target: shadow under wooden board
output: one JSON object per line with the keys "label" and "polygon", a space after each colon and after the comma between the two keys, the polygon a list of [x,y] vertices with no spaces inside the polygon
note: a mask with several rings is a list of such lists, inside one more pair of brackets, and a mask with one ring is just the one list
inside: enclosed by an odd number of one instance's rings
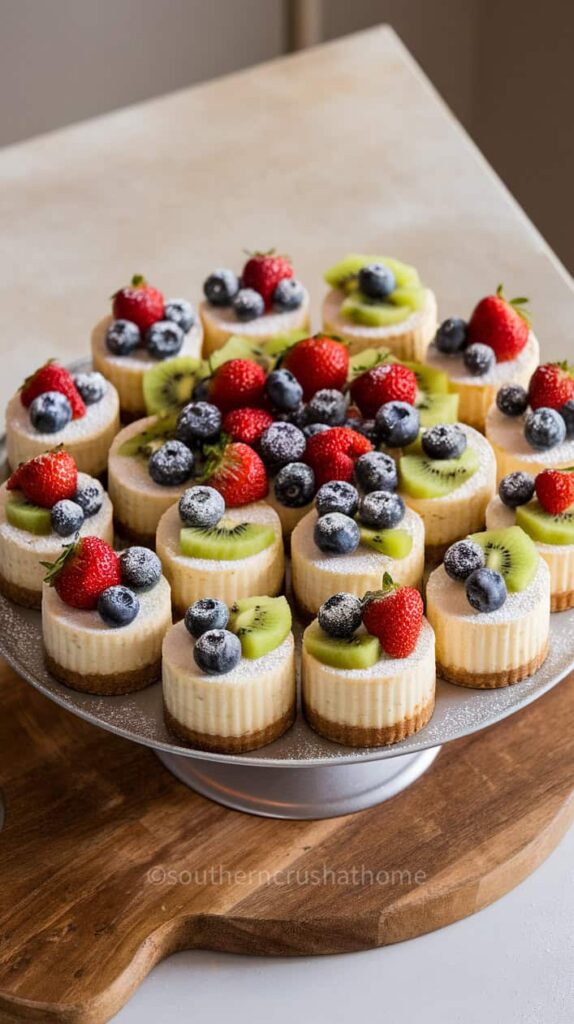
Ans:
{"label": "shadow under wooden board", "polygon": [[158,960],[184,947],[263,955],[326,954],[360,950],[404,940],[441,927],[473,913],[494,901],[532,872],[552,850],[574,818],[574,738],[559,725],[574,717],[574,675],[524,710],[489,729],[446,745],[431,769],[416,784],[388,802],[352,816],[318,821],[284,821],[241,814],[210,802],[184,787],[162,766],[151,751],[93,727],[45,699],[0,662],[0,782],[7,811],[0,841],[0,1021],[33,1021],[45,1024],[97,1024],[111,1019]]}

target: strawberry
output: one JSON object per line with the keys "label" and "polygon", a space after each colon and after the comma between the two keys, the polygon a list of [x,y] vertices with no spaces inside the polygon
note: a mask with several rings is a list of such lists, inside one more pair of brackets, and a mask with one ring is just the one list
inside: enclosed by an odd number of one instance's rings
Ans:
{"label": "strawberry", "polygon": [[34,399],[45,392],[54,391],[61,393],[69,400],[72,410],[72,415],[74,419],[82,418],[86,412],[86,406],[74,383],[72,376],[65,368],[53,361],[49,361],[32,375],[25,380],[20,392],[20,397],[23,405],[28,408]]}
{"label": "strawberry", "polygon": [[235,441],[251,444],[258,440],[262,433],[274,422],[271,414],[263,409],[245,407],[228,412],[223,420],[223,431]]}
{"label": "strawberry", "polygon": [[63,553],[55,563],[41,563],[49,570],[45,581],[55,588],[62,601],[71,607],[88,610],[95,609],[100,595],[106,588],[121,584],[120,558],[112,547],[100,538],[89,536],[65,547]]}
{"label": "strawberry", "polygon": [[562,470],[547,469],[537,475],[535,482],[536,494],[541,505],[552,516],[559,515],[574,504],[574,467]]}
{"label": "strawberry", "polygon": [[343,480],[350,482],[352,478],[355,460],[361,455],[373,449],[371,442],[361,434],[347,427],[336,427],[315,435],[308,439],[305,456],[305,460],[314,470],[317,488],[332,480]]}
{"label": "strawberry", "polygon": [[530,324],[528,313],[523,307],[528,300],[524,298],[505,299],[501,285],[499,285],[496,294],[488,296],[480,301],[473,312],[468,325],[466,338],[467,344],[482,343],[488,345],[494,350],[497,362],[505,362],[515,359],[526,345],[529,336]]}
{"label": "strawberry", "polygon": [[276,287],[281,280],[288,278],[292,278],[294,273],[293,268],[288,258],[277,254],[272,250],[266,253],[257,252],[251,255],[245,264],[241,275],[242,287],[253,289],[262,296],[267,310],[272,309],[272,297]]}
{"label": "strawberry", "polygon": [[39,507],[50,508],[60,500],[74,498],[77,490],[78,474],[75,461],[69,453],[61,450],[42,454],[20,465],[9,478],[6,485],[8,490],[20,489],[28,500]]}
{"label": "strawberry", "polygon": [[569,366],[566,362],[541,364],[534,372],[529,382],[529,401],[532,409],[535,410],[541,407],[560,409],[566,402],[574,397],[574,367]]}
{"label": "strawberry", "polygon": [[363,613],[363,623],[368,632],[378,638],[384,651],[392,658],[406,658],[414,651],[421,631],[423,615],[423,603],[420,593],[415,588],[400,586],[394,583],[390,575],[385,572],[382,590],[366,595]]}
{"label": "strawberry", "polygon": [[164,318],[164,298],[161,292],[148,284],[142,275],[134,275],[130,285],[116,292],[113,296],[113,315],[115,319],[121,319],[131,321],[144,331],[154,323]]}
{"label": "strawberry", "polygon": [[406,366],[388,363],[379,365],[363,373],[353,381],[350,390],[351,396],[365,418],[374,417],[380,406],[390,401],[402,401],[414,405],[417,392],[417,381],[414,372]]}
{"label": "strawberry", "polygon": [[209,383],[208,394],[209,400],[220,408],[222,412],[244,407],[254,407],[260,405],[264,395],[265,381],[265,372],[261,366],[249,359],[232,359],[220,365],[215,371]]}
{"label": "strawberry", "polygon": [[283,361],[283,366],[296,376],[303,389],[303,396],[306,402],[320,389],[331,389],[342,390],[346,382],[349,365],[349,357],[347,349],[341,342],[324,335],[316,335],[296,343],[289,351]]}
{"label": "strawberry", "polygon": [[222,449],[215,446],[206,449],[207,459],[203,480],[220,492],[229,507],[236,507],[264,499],[268,492],[268,482],[265,467],[259,455],[249,445],[239,442],[230,442]]}

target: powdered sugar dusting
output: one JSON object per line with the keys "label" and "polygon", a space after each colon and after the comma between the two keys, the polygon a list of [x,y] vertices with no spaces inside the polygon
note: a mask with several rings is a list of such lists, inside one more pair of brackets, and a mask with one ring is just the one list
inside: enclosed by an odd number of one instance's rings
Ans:
{"label": "powdered sugar dusting", "polygon": [[525,415],[514,417],[505,416],[494,404],[487,414],[485,432],[488,439],[499,448],[519,458],[526,463],[531,462],[533,474],[537,471],[537,467],[569,466],[574,463],[574,439],[568,440],[561,444],[545,450],[536,450],[531,447],[524,435]]}
{"label": "powdered sugar dusting", "polygon": [[432,601],[439,611],[452,618],[460,618],[477,626],[515,621],[527,615],[539,606],[542,610],[549,599],[550,585],[550,575],[546,563],[540,558],[537,571],[533,580],[525,590],[515,593],[509,593],[505,602],[497,611],[487,613],[475,611],[467,601],[464,583],[459,583],[450,579],[442,565],[431,574],[427,586],[427,599]]}
{"label": "powdered sugar dusting", "polygon": [[530,332],[527,343],[516,359],[503,362],[496,362],[487,373],[479,376],[474,376],[468,373],[461,354],[448,355],[439,351],[434,342],[427,349],[426,362],[434,368],[445,372],[454,383],[469,386],[493,385],[498,386],[528,377],[534,370],[539,363],[540,351],[538,341],[534,333]]}

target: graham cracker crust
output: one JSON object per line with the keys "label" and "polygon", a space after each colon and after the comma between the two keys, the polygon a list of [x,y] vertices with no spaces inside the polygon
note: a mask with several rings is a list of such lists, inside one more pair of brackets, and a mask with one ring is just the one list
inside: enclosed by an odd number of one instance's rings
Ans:
{"label": "graham cracker crust", "polygon": [[515,684],[527,678],[536,672],[546,659],[548,652],[548,644],[546,644],[542,651],[527,663],[512,669],[491,673],[471,673],[464,669],[450,667],[446,668],[437,661],[437,673],[445,680],[454,684],[471,688],[500,688]]}
{"label": "graham cracker crust", "polygon": [[142,534],[130,528],[114,516],[114,530],[120,540],[127,542],[131,545],[133,544],[150,548],[151,550],[155,551],[156,538],[155,534]]}
{"label": "graham cracker crust", "polygon": [[348,725],[342,722],[334,722],[327,719],[308,705],[303,704],[303,712],[308,723],[316,732],[335,742],[346,746],[357,747],[370,747],[388,745],[402,741],[424,727],[429,722],[434,710],[435,702],[434,697],[411,717],[403,719],[393,725],[380,728],[374,728]]}
{"label": "graham cracker crust", "polygon": [[142,668],[124,672],[105,675],[101,675],[89,673],[81,674],[60,665],[45,651],[45,662],[48,669],[53,676],[71,688],[80,692],[98,695],[120,695],[138,691],[159,680],[161,675],[161,658]]}
{"label": "graham cracker crust", "polygon": [[17,604],[23,607],[33,609],[40,609],[42,601],[42,592],[33,590],[23,587],[8,580],[0,574],[0,593],[7,598]]}
{"label": "graham cracker crust", "polygon": [[574,589],[566,592],[551,595],[551,612],[559,612],[574,607]]}
{"label": "graham cracker crust", "polygon": [[224,736],[199,732],[190,729],[173,717],[164,704],[164,717],[167,728],[179,739],[201,750],[232,754],[245,752],[262,747],[272,742],[284,733],[293,723],[295,719],[295,704],[279,719],[262,729],[240,736]]}

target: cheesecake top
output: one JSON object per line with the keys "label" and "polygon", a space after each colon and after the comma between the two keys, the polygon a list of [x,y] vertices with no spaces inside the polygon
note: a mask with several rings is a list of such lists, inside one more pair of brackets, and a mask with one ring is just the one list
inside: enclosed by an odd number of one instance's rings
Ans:
{"label": "cheesecake top", "polygon": [[487,414],[485,430],[487,438],[498,447],[515,455],[525,462],[530,460],[535,466],[542,465],[549,467],[574,464],[574,439],[566,440],[561,444],[544,450],[534,449],[528,442],[524,434],[525,415],[511,417],[503,414],[494,403]]}
{"label": "cheesecake top", "polygon": [[489,371],[479,376],[475,376],[469,373],[464,363],[461,352],[451,355],[440,352],[433,341],[429,347],[426,354],[425,361],[434,368],[443,371],[455,382],[467,386],[474,386],[493,385],[498,387],[513,380],[516,376],[528,375],[539,362],[539,344],[534,333],[530,331],[526,345],[515,359],[503,362],[495,362]]}
{"label": "cheesecake top", "polygon": [[533,580],[522,592],[509,592],[503,605],[494,612],[479,612],[473,609],[468,600],[464,583],[453,580],[447,575],[443,565],[434,570],[429,577],[426,590],[427,602],[432,602],[438,612],[452,618],[459,618],[478,626],[494,625],[516,621],[539,608],[543,611],[549,611],[550,579],[549,568],[540,556],[538,567]]}

